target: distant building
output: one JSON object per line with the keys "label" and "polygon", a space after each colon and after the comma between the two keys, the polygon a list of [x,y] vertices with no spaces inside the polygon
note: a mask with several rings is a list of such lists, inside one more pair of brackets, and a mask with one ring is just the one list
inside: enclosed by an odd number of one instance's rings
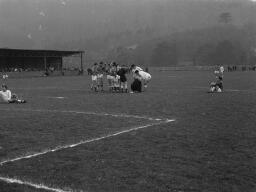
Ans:
{"label": "distant building", "polygon": [[0,48],[0,71],[4,72],[22,70],[22,71],[29,70],[33,71],[44,70],[55,70],[62,71],[63,69],[63,58],[66,57],[78,57],[80,60],[80,65],[79,67],[82,72],[83,70],[83,59],[84,51],[70,51],[48,50],[28,50],[18,49]]}

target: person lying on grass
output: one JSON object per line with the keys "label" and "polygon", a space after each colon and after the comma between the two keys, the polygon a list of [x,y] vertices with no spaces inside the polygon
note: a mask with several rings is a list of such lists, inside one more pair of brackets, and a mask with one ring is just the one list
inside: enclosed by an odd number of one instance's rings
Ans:
{"label": "person lying on grass", "polygon": [[9,103],[26,103],[26,101],[18,98],[16,94],[12,94],[10,90],[9,91],[7,85],[3,84],[2,86],[2,90],[0,92],[0,97],[2,101],[2,102]]}

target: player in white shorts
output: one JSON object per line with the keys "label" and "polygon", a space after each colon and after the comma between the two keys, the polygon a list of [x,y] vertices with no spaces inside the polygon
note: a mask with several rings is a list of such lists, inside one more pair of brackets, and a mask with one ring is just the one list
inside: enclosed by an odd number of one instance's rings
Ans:
{"label": "player in white shorts", "polygon": [[92,78],[91,86],[91,90],[98,91],[97,80],[97,70],[98,64],[96,63],[94,63],[94,66],[92,68],[91,78]]}
{"label": "player in white shorts", "polygon": [[100,64],[98,66],[96,70],[97,70],[97,82],[98,90],[104,91],[103,90],[103,76],[105,69],[103,65],[103,62],[100,62]]}
{"label": "player in white shorts", "polygon": [[107,77],[109,89],[110,92],[114,91],[115,83],[114,84],[116,73],[116,68],[115,64],[116,65],[115,63],[111,63],[109,66],[109,67],[107,71]]}

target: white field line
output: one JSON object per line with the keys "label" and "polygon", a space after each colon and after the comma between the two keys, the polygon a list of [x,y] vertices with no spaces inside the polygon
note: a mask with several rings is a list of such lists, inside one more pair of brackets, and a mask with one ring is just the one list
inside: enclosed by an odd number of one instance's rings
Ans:
{"label": "white field line", "polygon": [[13,90],[56,90],[71,91],[88,91],[88,89],[77,89],[73,88],[69,89],[71,88],[59,87],[43,87],[27,88],[17,88],[19,87],[15,88],[14,86]]}
{"label": "white field line", "polygon": [[55,147],[55,148],[44,150],[41,152],[36,153],[25,156],[15,157],[17,158],[12,159],[8,159],[1,162],[0,163],[1,166],[8,163],[14,162],[25,159],[29,159],[43,155],[54,152],[60,151],[65,149],[72,148],[85,144],[94,142],[109,138],[117,136],[134,131],[140,130],[141,129],[145,129],[154,126],[162,124],[165,124],[176,121],[174,119],[170,120],[169,119],[167,120],[158,122],[145,125],[137,127],[135,127],[122,131],[110,134],[100,137],[87,140],[84,140],[77,143],[68,145],[60,146]]}
{"label": "white field line", "polygon": [[46,98],[53,99],[67,99],[67,97],[48,97]]}
{"label": "white field line", "polygon": [[[68,88],[61,87],[57,87],[53,86],[51,87],[22,87],[24,88],[17,87],[13,87],[14,90],[39,90],[54,89],[61,89],[68,90]],[[73,89],[76,90],[83,90],[81,89]]]}
{"label": "white field line", "polygon": [[11,111],[15,112],[16,111],[29,112],[33,112],[50,113],[67,113],[80,114],[87,115],[104,116],[108,116],[124,118],[128,118],[145,119],[151,121],[163,121],[166,119],[154,118],[143,116],[136,115],[120,114],[122,113],[118,114],[103,113],[91,112],[79,111],[67,110],[56,110],[38,109],[5,109],[1,108],[0,111]]}
{"label": "white field line", "polygon": [[[39,87],[37,88],[14,88],[14,90],[40,90],[51,89],[55,90],[54,89],[62,90],[66,91],[64,90],[73,91],[87,91],[84,89],[70,89],[62,87]],[[231,89],[224,89],[224,91],[231,92],[247,92],[249,93],[256,92],[256,90],[248,90],[250,89],[245,90]],[[193,89],[204,89],[208,90],[210,87],[210,86],[208,87],[193,87]],[[180,77],[174,76],[167,76],[170,78],[178,78]]]}
{"label": "white field line", "polygon": [[61,189],[56,188],[52,188],[42,184],[37,184],[26,181],[21,181],[23,180],[9,178],[3,177],[0,176],[0,181],[2,181],[6,183],[16,184],[23,185],[31,187],[38,189],[41,189],[53,192],[73,192],[73,190],[68,190],[68,191]]}

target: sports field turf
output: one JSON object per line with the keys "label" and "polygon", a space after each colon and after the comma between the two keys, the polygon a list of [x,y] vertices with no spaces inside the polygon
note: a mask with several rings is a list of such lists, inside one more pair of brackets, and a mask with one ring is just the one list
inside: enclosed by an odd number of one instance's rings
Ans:
{"label": "sports field turf", "polygon": [[225,73],[224,82],[225,92],[212,94],[207,93],[210,82],[214,80],[213,72],[156,71],[152,72],[152,80],[147,91],[141,94],[101,93],[94,93],[89,90],[89,77],[56,77],[40,78],[8,79],[8,84],[11,90],[29,101],[25,104],[0,104],[0,192],[46,192],[50,191],[126,192],[219,192],[256,192],[256,72],[241,72]]}

